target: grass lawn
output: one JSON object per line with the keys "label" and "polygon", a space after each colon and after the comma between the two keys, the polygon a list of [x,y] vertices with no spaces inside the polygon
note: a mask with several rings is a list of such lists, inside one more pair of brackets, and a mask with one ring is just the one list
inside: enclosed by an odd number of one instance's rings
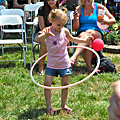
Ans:
{"label": "grass lawn", "polygon": [[[0,63],[0,116],[0,120],[26,120],[30,119],[35,120],[86,120],[108,120],[108,115],[107,108],[109,105],[109,99],[113,92],[112,90],[112,86],[114,82],[120,79],[120,75],[116,73],[104,73],[94,76],[93,76],[86,81],[78,85],[69,88],[68,98],[67,101],[67,105],[73,110],[73,114],[69,115],[70,114],[66,114],[59,110],[61,103],[61,90],[52,90],[51,104],[53,109],[57,108],[57,110],[54,115],[50,115],[52,116],[46,114],[46,107],[44,95],[44,89],[35,85],[32,81],[30,77],[30,68],[31,48],[31,44],[32,43],[28,42],[28,52],[26,52],[26,63],[27,65],[25,69],[23,66],[23,62]],[[73,73],[70,77],[70,84],[72,84],[79,81],[87,76],[89,76],[88,75],[85,62],[78,62],[73,67],[72,71]],[[3,60],[7,59],[20,57],[20,50],[14,50],[14,52],[11,52],[11,50],[6,50],[5,54],[1,56],[1,45],[0,48],[0,59],[4,59]],[[120,54],[118,54],[104,53],[104,55],[110,58],[110,59],[116,66],[120,64]],[[38,68],[38,64],[37,64],[33,72],[33,76],[36,81],[41,84],[45,83],[44,82],[44,76],[40,76],[36,75],[36,72]],[[52,83],[52,86],[60,86],[61,80],[60,76],[59,78],[55,77]],[[83,60],[81,56],[77,59]],[[38,52],[35,57],[38,58]]]}

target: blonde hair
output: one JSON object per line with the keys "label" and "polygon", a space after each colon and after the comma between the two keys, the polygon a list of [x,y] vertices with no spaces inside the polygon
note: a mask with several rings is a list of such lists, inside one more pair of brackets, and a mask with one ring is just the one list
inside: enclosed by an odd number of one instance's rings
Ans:
{"label": "blonde hair", "polygon": [[57,19],[63,20],[61,21],[65,23],[66,23],[68,19],[68,17],[66,13],[67,13],[67,9],[65,8],[61,8],[63,9],[57,9],[51,10],[51,11],[48,18],[50,22],[50,19],[54,20],[53,21]]}
{"label": "blonde hair", "polygon": [[[80,2],[81,7],[84,7],[83,0],[78,1]],[[92,5],[94,2],[94,0],[92,0]]]}

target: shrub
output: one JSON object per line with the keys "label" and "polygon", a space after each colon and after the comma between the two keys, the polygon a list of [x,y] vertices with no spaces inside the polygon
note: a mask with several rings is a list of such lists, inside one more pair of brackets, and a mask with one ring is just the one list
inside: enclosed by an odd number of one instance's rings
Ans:
{"label": "shrub", "polygon": [[120,42],[120,23],[116,22],[118,23],[116,23],[112,26],[109,26],[109,28],[105,30],[104,31],[104,41],[105,43],[109,41],[110,42],[113,44],[119,42]]}

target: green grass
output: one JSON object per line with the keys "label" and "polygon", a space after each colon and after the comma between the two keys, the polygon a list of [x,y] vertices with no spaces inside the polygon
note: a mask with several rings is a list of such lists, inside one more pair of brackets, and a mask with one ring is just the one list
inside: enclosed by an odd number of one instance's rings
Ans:
{"label": "green grass", "polygon": [[[54,115],[50,115],[52,116],[46,114],[46,107],[44,95],[44,89],[35,85],[32,81],[30,77],[30,68],[31,48],[31,44],[29,40],[28,47],[28,52],[26,52],[26,63],[27,65],[25,69],[23,66],[23,62],[19,62],[3,63],[0,64],[0,119],[3,120],[26,120],[30,119],[35,120],[86,120],[108,120],[108,115],[107,108],[109,105],[109,99],[113,92],[112,90],[112,86],[114,82],[120,79],[120,78],[119,74],[115,73],[104,73],[94,76],[93,76],[86,81],[80,84],[73,87],[70,87],[69,90],[67,101],[67,105],[73,109],[73,114],[70,115],[66,114],[59,110],[61,102],[61,90],[52,90],[52,95],[51,100],[52,108],[58,108]],[[72,84],[84,78],[88,75],[86,67],[86,63],[78,62],[73,68],[72,72],[74,73],[70,76],[70,84]],[[12,52],[8,50],[6,50],[4,55],[1,55],[1,45],[0,48],[0,59],[7,59],[20,57],[20,50],[14,50],[14,52]],[[112,62],[116,65],[120,65],[120,55],[116,54],[104,53],[105,56],[109,57]],[[38,68],[38,64],[37,64],[33,72],[33,76],[36,81],[41,84],[45,83],[44,82],[44,76],[40,76],[36,75],[36,72]],[[52,86],[60,86],[61,80],[60,76],[59,78],[55,77],[52,83],[53,83]],[[37,59],[39,57],[37,50],[36,57]],[[83,60],[81,57],[78,59]]]}

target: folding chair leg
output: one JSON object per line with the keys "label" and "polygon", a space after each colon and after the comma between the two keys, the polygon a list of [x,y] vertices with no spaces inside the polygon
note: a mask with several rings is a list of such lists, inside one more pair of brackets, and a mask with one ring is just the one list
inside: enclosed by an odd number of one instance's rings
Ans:
{"label": "folding chair leg", "polygon": [[25,41],[26,53],[27,51],[27,36],[25,31]]}
{"label": "folding chair leg", "polygon": [[[40,45],[37,44],[37,45],[35,45],[34,47],[32,46],[32,49],[31,49],[31,62],[30,62],[30,68],[32,67],[32,63],[33,63],[33,61],[35,62],[35,48],[36,48],[36,46],[38,46],[38,50],[40,50]],[[34,60],[33,60],[34,59]]]}
{"label": "folding chair leg", "polygon": [[[33,53],[33,49],[31,49],[31,57],[30,68],[32,67],[32,59]],[[32,48],[33,48],[33,47],[32,46]]]}
{"label": "folding chair leg", "polygon": [[26,67],[25,56],[25,51],[23,46],[23,55],[24,67]]}
{"label": "folding chair leg", "polygon": [[2,45],[2,56],[4,53],[4,45]]}
{"label": "folding chair leg", "polygon": [[33,42],[32,45],[31,54],[31,58],[30,67],[31,69],[32,65],[33,59],[32,61],[33,57],[33,53],[34,49],[33,46]]}

